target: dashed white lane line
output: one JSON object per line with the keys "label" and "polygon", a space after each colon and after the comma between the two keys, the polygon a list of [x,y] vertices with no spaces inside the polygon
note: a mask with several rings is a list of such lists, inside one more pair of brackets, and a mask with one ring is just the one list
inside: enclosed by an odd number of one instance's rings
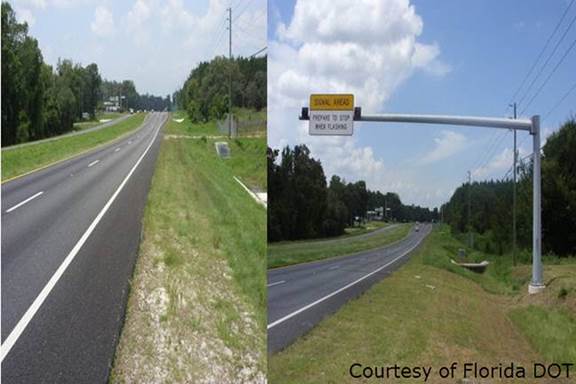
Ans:
{"label": "dashed white lane line", "polygon": [[282,284],[286,282],[287,281],[282,280],[284,281],[280,281],[268,284],[267,287],[271,287],[273,286]]}
{"label": "dashed white lane line", "polygon": [[333,266],[327,269],[332,270],[340,268],[340,265],[337,265]]}
{"label": "dashed white lane line", "polygon": [[115,149],[114,152],[118,152],[120,149],[120,147],[119,147]]}
{"label": "dashed white lane line", "polygon": [[91,167],[95,165],[100,162],[100,160],[96,160],[92,162],[87,166],[90,167]]}
{"label": "dashed white lane line", "polygon": [[6,213],[9,213],[20,207],[25,204],[38,197],[44,193],[45,192],[41,191],[33,195],[21,202],[6,210]]}
{"label": "dashed white lane line", "polygon": [[129,142],[128,140],[128,144],[131,144],[132,143],[131,139]]}

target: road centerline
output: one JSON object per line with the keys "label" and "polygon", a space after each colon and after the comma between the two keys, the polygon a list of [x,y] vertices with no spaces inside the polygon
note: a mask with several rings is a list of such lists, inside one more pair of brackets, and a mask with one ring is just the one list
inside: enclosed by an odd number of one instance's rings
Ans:
{"label": "road centerline", "polygon": [[38,197],[44,193],[44,191],[41,191],[33,195],[19,203],[10,208],[5,211],[7,213],[9,213],[22,206],[34,199]]}

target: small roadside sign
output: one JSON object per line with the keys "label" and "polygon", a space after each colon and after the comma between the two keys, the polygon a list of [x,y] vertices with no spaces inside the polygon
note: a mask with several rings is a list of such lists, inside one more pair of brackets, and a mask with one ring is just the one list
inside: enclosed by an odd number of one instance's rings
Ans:
{"label": "small roadside sign", "polygon": [[354,100],[354,96],[351,94],[312,94],[310,100],[309,135],[353,135]]}

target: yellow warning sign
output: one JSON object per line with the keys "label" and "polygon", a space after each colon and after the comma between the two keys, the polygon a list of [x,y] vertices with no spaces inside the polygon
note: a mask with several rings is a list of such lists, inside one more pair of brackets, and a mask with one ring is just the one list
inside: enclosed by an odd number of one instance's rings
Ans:
{"label": "yellow warning sign", "polygon": [[327,111],[350,110],[354,110],[354,95],[350,94],[311,94],[310,97],[310,111]]}

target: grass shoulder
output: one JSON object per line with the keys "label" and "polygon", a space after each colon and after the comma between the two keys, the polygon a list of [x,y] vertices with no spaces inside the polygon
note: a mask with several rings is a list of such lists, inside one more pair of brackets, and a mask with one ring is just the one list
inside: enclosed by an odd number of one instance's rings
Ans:
{"label": "grass shoulder", "polygon": [[405,223],[392,226],[370,237],[362,236],[351,236],[339,239],[319,241],[306,241],[284,242],[276,244],[272,243],[268,245],[268,268],[273,268],[324,259],[358,252],[381,247],[400,240],[406,237],[412,228],[413,224]]}
{"label": "grass shoulder", "polygon": [[67,136],[57,139],[32,145],[16,148],[6,151],[2,151],[1,163],[2,167],[2,181],[13,178],[31,171],[79,154],[83,152],[109,142],[131,132],[140,126],[144,120],[146,114],[137,114],[118,123],[102,129],[80,135],[71,136]]}

